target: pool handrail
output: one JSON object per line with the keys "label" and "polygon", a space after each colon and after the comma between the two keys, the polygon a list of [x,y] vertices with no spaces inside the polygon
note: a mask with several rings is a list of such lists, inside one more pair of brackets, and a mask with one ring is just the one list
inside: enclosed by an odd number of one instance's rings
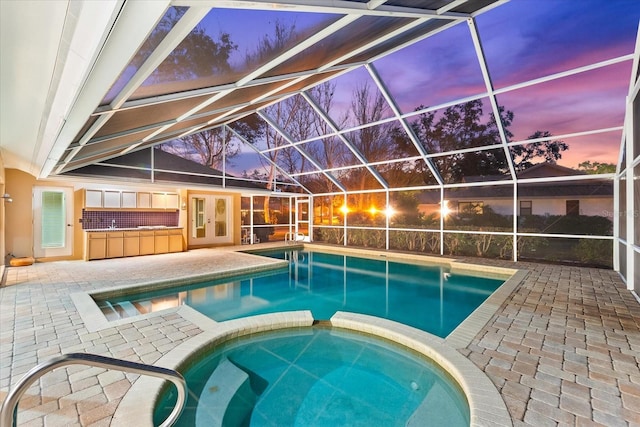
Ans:
{"label": "pool handrail", "polygon": [[285,243],[290,244],[296,243],[304,241],[306,237],[304,233],[295,231],[296,232],[287,232],[285,235]]}
{"label": "pool handrail", "polygon": [[170,381],[175,385],[178,393],[174,409],[160,426],[165,427],[172,426],[183,411],[186,401],[186,381],[180,373],[171,369],[109,357],[87,353],[70,353],[55,357],[36,366],[28,371],[15,385],[8,393],[0,409],[0,426],[15,427],[17,420],[17,408],[20,399],[30,386],[34,382],[47,373],[52,370],[66,365],[77,364],[116,370],[143,375],[148,375]]}

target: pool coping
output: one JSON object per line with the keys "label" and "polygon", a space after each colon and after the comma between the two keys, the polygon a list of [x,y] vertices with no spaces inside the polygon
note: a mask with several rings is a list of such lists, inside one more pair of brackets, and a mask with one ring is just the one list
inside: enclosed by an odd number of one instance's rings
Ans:
{"label": "pool coping", "polygon": [[[138,291],[159,290],[172,287],[200,282],[224,279],[241,275],[254,273],[267,272],[288,267],[288,262],[280,260],[262,257],[264,262],[259,265],[253,265],[246,267],[225,269],[209,273],[185,276],[163,280],[150,281],[133,284],[117,286],[90,292],[73,292],[70,297],[89,332],[95,332],[105,329],[129,324],[141,320],[155,317],[159,314],[166,314],[176,312],[184,313],[181,307],[175,307],[155,312],[109,321],[95,302],[94,297],[101,298],[106,298],[123,295],[123,294]],[[247,256],[254,256],[250,254],[243,254]]]}
{"label": "pool coping", "polygon": [[[443,339],[423,331],[392,321],[372,316],[346,312],[337,312],[330,320],[332,327],[352,330],[390,340],[422,354],[442,367],[461,387],[467,399],[470,410],[470,423],[471,427],[488,426],[513,426],[506,404],[487,375]],[[193,309],[184,314],[191,320],[201,324],[204,332],[184,342],[159,359],[154,365],[180,371],[199,355],[213,348],[220,343],[237,337],[265,331],[299,327],[310,327],[314,321],[310,311],[300,311],[273,313],[220,322],[216,322],[198,313],[194,316]],[[153,408],[167,385],[163,380],[151,377],[139,377],[123,397],[111,421],[118,425],[134,419],[142,425],[153,425]]]}

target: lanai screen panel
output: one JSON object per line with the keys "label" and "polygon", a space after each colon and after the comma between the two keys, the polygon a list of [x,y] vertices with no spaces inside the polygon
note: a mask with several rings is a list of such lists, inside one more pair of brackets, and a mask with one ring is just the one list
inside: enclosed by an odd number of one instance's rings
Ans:
{"label": "lanai screen panel", "polygon": [[[136,99],[233,83],[285,52],[339,18],[339,16],[316,13],[213,8],[191,33],[141,86],[131,98]],[[279,39],[272,35],[275,30],[284,36]],[[214,44],[202,42],[207,39],[213,40]],[[274,29],[274,25],[281,25],[284,27]]]}
{"label": "lanai screen panel", "polygon": [[[580,2],[579,7],[570,2],[538,1],[511,1],[480,15],[476,19],[485,54],[494,85],[497,89],[608,60],[633,53],[635,41],[633,35],[637,32],[640,7],[636,2],[624,0],[605,1],[587,0]],[[624,83],[628,85],[628,74]]]}
{"label": "lanai screen panel", "polygon": [[[486,89],[476,53],[473,46],[469,29],[467,23],[460,23],[448,29],[375,61],[374,65],[403,113],[410,113],[421,108],[437,106],[449,102],[486,93]],[[452,70],[455,70],[456,78],[451,78]]]}

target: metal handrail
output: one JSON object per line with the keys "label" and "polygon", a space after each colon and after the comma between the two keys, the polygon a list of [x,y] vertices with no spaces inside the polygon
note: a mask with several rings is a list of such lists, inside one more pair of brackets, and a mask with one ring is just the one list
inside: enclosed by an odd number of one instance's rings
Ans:
{"label": "metal handrail", "polygon": [[171,382],[175,385],[178,392],[177,401],[173,410],[160,426],[165,427],[173,425],[182,412],[186,401],[186,383],[184,377],[178,372],[170,369],[98,355],[83,353],[69,353],[51,359],[38,365],[27,372],[10,391],[6,397],[0,409],[0,426],[6,427],[15,426],[18,404],[20,399],[33,382],[37,381],[41,377],[48,372],[59,367],[74,364],[78,364],[119,370],[125,372],[154,376]]}
{"label": "metal handrail", "polygon": [[304,233],[298,232],[287,232],[285,235],[285,242],[288,243],[294,243],[299,241],[303,241],[305,237],[306,237]]}

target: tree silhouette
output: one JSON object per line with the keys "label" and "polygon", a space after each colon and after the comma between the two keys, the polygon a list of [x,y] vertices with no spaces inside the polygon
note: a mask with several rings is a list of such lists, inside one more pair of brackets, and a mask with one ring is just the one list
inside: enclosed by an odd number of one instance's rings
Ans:
{"label": "tree silhouette", "polygon": [[240,151],[240,146],[238,140],[233,138],[233,134],[222,127],[215,128],[188,135],[169,143],[161,144],[160,148],[163,150],[197,162],[213,169],[221,169],[223,158],[229,159],[235,157]]}
{"label": "tree silhouette", "polygon": [[[433,157],[432,161],[445,182],[461,182],[465,177],[478,176],[486,177],[504,175],[508,172],[508,165],[505,153],[503,148],[476,150],[471,149],[501,144],[502,142],[494,114],[490,113],[484,121],[483,104],[481,100],[475,100],[446,108],[445,110],[422,113],[411,123],[412,129],[429,154],[453,151],[459,151],[454,154]],[[533,160],[554,162],[561,158],[562,152],[568,149],[568,145],[561,141],[554,141],[549,139],[510,147],[509,151],[516,171],[521,171],[534,165]],[[500,106],[498,110],[507,141],[514,137],[509,130],[514,118],[514,113]],[[546,131],[537,131],[528,139],[549,138],[553,135]],[[418,109],[425,108],[421,105]]]}
{"label": "tree silhouette", "polygon": [[[533,159],[541,160],[545,162],[554,163],[562,157],[561,153],[569,148],[567,144],[562,141],[553,141],[549,139],[545,141],[538,141],[510,147],[511,153],[514,160],[514,166],[517,172],[523,171],[534,165]],[[547,131],[537,131],[526,139],[534,139],[549,138],[553,136]]]}

